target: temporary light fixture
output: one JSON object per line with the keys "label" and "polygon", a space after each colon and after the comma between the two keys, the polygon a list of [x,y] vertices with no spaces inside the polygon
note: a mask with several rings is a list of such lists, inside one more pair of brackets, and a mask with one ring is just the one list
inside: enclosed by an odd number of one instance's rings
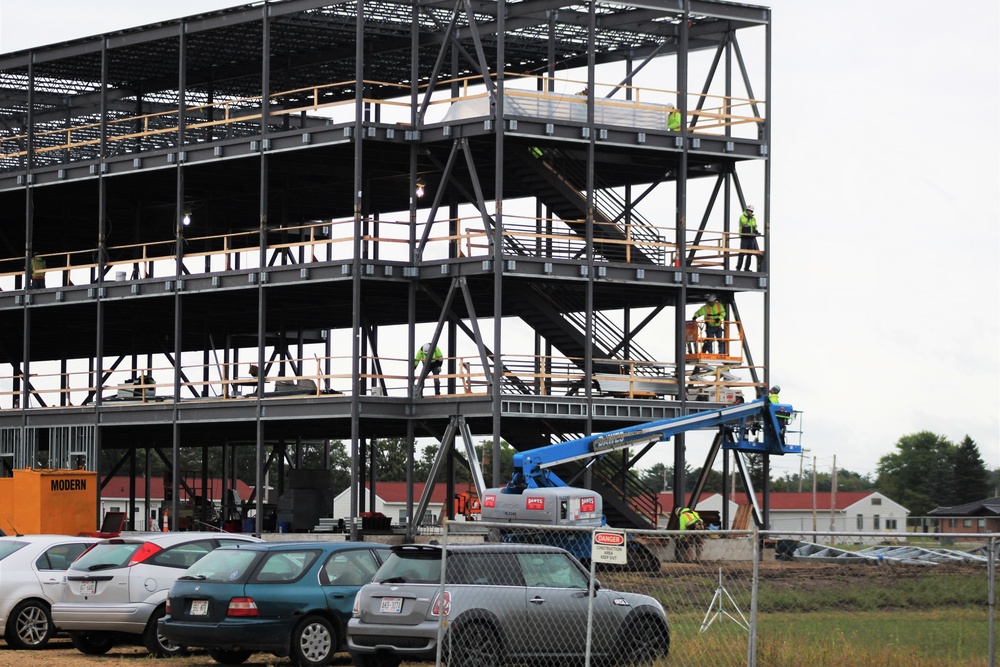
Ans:
{"label": "temporary light fixture", "polygon": [[187,208],[183,210],[183,214],[181,222],[185,226],[190,226],[192,218],[191,217],[191,210]]}
{"label": "temporary light fixture", "polygon": [[422,178],[417,178],[415,185],[415,194],[418,199],[424,197],[426,184]]}

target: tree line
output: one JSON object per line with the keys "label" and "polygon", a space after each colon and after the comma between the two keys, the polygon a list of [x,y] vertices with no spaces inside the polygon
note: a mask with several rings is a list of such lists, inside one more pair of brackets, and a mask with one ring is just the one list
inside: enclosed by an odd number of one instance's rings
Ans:
{"label": "tree line", "polygon": [[[921,516],[938,507],[959,505],[1000,495],[998,471],[988,470],[973,439],[967,435],[958,445],[939,434],[923,431],[901,437],[892,452],[880,458],[875,477],[847,470],[837,470],[837,490],[842,491],[878,491],[907,508],[912,516]],[[378,481],[405,481],[408,447],[404,437],[368,440],[369,453],[374,451]],[[211,477],[222,476],[221,448],[194,448],[180,450],[180,474],[194,483],[206,467]],[[492,452],[492,441],[484,440],[475,446],[476,456],[481,463],[487,487],[504,485],[511,477],[514,448],[505,441],[501,442],[500,479],[493,479],[489,456]],[[331,489],[335,495],[350,487],[351,459],[348,447],[339,439],[329,442],[329,468]],[[651,490],[668,490],[673,481],[673,466],[658,463],[646,468],[635,468],[629,472]],[[777,492],[812,491],[813,471],[806,470],[800,476],[798,471],[770,479],[770,490]],[[325,461],[323,443],[303,442],[296,454],[298,466],[309,469],[322,469]],[[414,464],[414,481],[427,482],[439,445],[431,444],[418,451]],[[237,450],[236,473],[238,478],[253,486],[255,478],[254,447],[242,447]],[[760,456],[751,454],[748,458],[752,482],[756,490],[763,488],[763,464]],[[102,452],[101,473],[122,469],[121,451]],[[708,493],[722,493],[725,482],[720,471],[711,469],[703,490]],[[453,470],[458,484],[473,483],[469,470],[461,454]],[[830,492],[833,482],[831,472],[817,472],[815,476],[817,492]],[[162,475],[167,467],[163,456],[151,456],[152,476]],[[685,466],[685,488],[692,488],[702,469]],[[737,477],[736,492],[744,492]],[[272,471],[270,485],[278,486]],[[143,460],[144,450],[138,450],[139,461]],[[445,481],[443,472],[438,481]]]}

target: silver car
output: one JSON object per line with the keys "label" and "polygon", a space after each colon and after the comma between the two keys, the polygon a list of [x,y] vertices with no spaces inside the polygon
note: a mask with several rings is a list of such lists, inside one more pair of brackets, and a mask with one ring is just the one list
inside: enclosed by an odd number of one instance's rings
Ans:
{"label": "silver car", "polygon": [[66,572],[59,602],[53,605],[51,612],[53,621],[60,630],[68,631],[74,647],[87,655],[102,655],[119,643],[141,643],[156,657],[167,657],[184,652],[184,647],[171,643],[159,634],[156,622],[164,616],[167,595],[173,582],[203,556],[221,546],[263,541],[248,535],[210,532],[142,533],[134,536],[102,540],[72,564]]}
{"label": "silver car", "polygon": [[[571,554],[560,548],[537,545],[493,544],[448,546],[445,564],[446,584],[441,586],[443,546],[407,545],[396,547],[370,583],[359,590],[348,627],[348,648],[357,667],[397,667],[401,661],[435,660],[440,632],[442,654],[450,667],[491,666],[540,660],[582,662],[587,642],[589,573]],[[645,595],[602,589],[595,581],[591,654],[596,662],[632,665],[645,664],[667,657],[671,633],[664,610],[658,600]]]}
{"label": "silver car", "polygon": [[12,649],[33,650],[44,648],[55,632],[50,613],[51,604],[58,599],[65,569],[88,547],[97,542],[97,538],[60,535],[20,535],[0,537],[0,635]]}

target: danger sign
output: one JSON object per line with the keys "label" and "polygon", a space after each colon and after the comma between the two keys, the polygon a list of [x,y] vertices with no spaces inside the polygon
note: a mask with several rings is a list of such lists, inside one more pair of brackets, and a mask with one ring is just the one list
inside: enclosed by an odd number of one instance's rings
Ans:
{"label": "danger sign", "polygon": [[617,564],[623,565],[627,563],[626,535],[624,531],[602,529],[594,532],[592,547],[592,558],[594,562]]}

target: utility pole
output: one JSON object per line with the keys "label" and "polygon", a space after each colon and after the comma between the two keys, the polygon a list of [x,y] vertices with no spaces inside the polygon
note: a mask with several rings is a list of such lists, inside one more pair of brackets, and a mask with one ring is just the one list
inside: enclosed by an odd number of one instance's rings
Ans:
{"label": "utility pole", "polygon": [[835,515],[836,501],[837,479],[836,454],[833,457],[833,464],[831,482],[831,497],[830,520],[830,527],[831,531],[835,531]]}
{"label": "utility pole", "polygon": [[814,535],[813,540],[815,543],[816,539],[815,534],[817,530],[817,502],[816,504],[817,485],[816,456],[813,457],[812,478],[812,524]]}
{"label": "utility pole", "polygon": [[[802,485],[803,477],[803,464],[804,454],[811,450],[803,448],[800,451],[800,465],[798,483],[798,492],[801,493],[803,484]],[[815,462],[814,467],[815,469]]]}

